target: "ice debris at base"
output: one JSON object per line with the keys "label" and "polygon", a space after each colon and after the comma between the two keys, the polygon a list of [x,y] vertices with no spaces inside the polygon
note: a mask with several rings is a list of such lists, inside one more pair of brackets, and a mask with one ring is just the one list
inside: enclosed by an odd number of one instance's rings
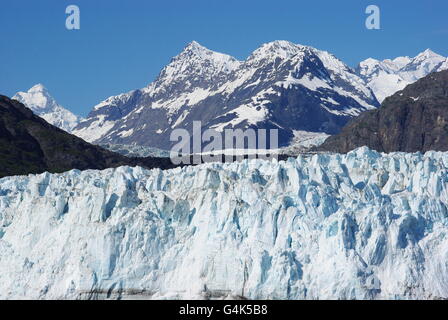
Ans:
{"label": "ice debris at base", "polygon": [[170,151],[155,148],[136,145],[109,144],[100,144],[100,146],[110,151],[118,153],[128,157],[157,157],[161,158],[166,157],[166,158],[170,157]]}
{"label": "ice debris at base", "polygon": [[364,147],[344,155],[334,154],[292,158],[285,162],[253,160],[224,164],[215,163],[166,171],[124,167],[99,171],[72,171],[62,174],[45,174],[0,179],[0,298],[80,299],[91,298],[143,298],[162,299],[244,297],[254,299],[429,299],[448,298],[448,174],[448,153],[407,154],[403,153],[379,154]]}

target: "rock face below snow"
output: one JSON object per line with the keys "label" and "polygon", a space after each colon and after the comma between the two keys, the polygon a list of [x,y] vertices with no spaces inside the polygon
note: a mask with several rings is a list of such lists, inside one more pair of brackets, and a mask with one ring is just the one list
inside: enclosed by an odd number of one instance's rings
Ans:
{"label": "rock face below snow", "polygon": [[293,158],[280,163],[256,160],[227,164],[209,164],[163,171],[124,167],[102,171],[71,171],[66,173],[2,178],[0,185],[0,299],[24,298],[57,299],[98,298],[209,298],[234,297],[286,299],[343,299],[448,298],[448,154],[431,152],[424,154],[379,154],[364,147],[344,155],[332,154]]}

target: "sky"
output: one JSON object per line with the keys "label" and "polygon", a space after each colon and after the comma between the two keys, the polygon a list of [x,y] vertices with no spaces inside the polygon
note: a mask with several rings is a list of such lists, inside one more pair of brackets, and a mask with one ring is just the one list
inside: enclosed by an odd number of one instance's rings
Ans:
{"label": "sky", "polygon": [[[43,83],[55,99],[63,106],[79,115],[86,116],[93,106],[110,96],[144,87],[155,79],[162,68],[190,42],[194,40],[212,50],[229,54],[243,60],[262,44],[275,40],[286,40],[328,51],[351,66],[369,57],[380,59],[393,58],[400,56],[414,56],[427,48],[448,57],[448,0],[407,1],[403,0],[345,0],[341,1],[327,0],[278,0],[274,1],[258,0],[172,0],[168,1],[132,0],[2,0],[0,15],[0,94],[12,96],[19,91],[25,91],[37,83]],[[366,7],[372,4],[380,8],[380,30],[370,30],[365,27]],[[80,30],[67,30],[65,23],[67,16],[66,7],[70,5],[77,5],[80,10]]]}

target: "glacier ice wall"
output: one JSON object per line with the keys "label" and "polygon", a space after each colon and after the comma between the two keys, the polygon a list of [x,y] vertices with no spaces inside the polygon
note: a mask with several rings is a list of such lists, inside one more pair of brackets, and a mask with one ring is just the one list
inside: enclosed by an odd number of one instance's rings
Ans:
{"label": "glacier ice wall", "polygon": [[78,299],[93,298],[215,298],[234,297],[281,299],[425,299],[448,298],[448,174],[448,153],[405,154],[399,153],[383,155],[364,147],[344,155],[334,154],[292,158],[285,162],[270,162],[255,160],[226,164],[210,164],[166,171],[124,167],[99,171],[72,171],[62,174],[44,174],[0,179],[0,298]]}

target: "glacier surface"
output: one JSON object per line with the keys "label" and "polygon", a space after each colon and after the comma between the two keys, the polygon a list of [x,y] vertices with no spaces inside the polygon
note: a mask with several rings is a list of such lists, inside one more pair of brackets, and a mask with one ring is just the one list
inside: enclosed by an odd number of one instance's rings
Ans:
{"label": "glacier surface", "polygon": [[45,174],[2,178],[0,182],[0,299],[93,299],[97,298],[200,299],[214,298],[291,299],[427,299],[448,298],[448,178],[447,173],[448,153],[407,154],[403,153],[381,154],[366,148],[360,148],[345,155],[325,154],[292,158],[284,162],[253,160],[224,164],[214,163],[165,171],[125,167],[100,171],[72,171],[62,174]]}

